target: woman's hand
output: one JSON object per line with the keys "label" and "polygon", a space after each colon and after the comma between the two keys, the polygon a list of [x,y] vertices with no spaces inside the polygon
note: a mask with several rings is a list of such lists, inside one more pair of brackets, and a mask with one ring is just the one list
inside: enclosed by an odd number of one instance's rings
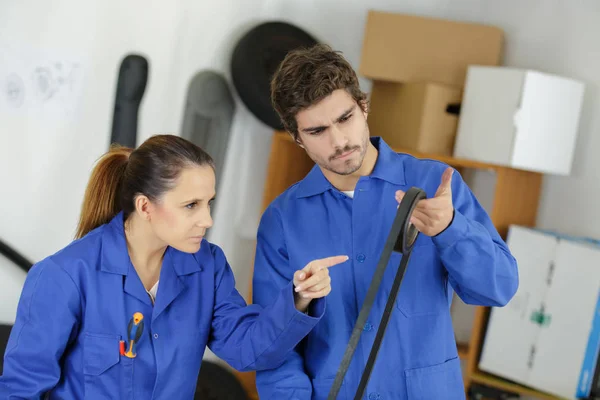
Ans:
{"label": "woman's hand", "polygon": [[331,280],[328,269],[330,267],[339,264],[348,260],[348,256],[336,256],[314,260],[309,263],[302,269],[295,272],[293,282],[295,289],[295,305],[299,312],[306,312],[312,299],[324,297],[328,295],[331,291]]}

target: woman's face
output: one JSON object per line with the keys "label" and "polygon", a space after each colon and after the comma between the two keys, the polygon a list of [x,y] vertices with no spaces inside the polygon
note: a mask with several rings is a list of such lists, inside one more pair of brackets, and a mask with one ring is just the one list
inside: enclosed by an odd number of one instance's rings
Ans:
{"label": "woman's face", "polygon": [[212,166],[193,166],[183,169],[177,180],[174,188],[166,192],[158,202],[152,202],[148,209],[151,226],[156,236],[170,246],[183,252],[194,253],[198,251],[207,229],[213,225],[210,208],[215,196],[215,176]]}

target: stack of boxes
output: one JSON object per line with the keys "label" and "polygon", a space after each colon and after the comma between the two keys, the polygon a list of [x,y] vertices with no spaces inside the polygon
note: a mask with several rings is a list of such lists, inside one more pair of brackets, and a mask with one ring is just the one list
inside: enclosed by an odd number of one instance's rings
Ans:
{"label": "stack of boxes", "polygon": [[372,80],[370,124],[371,134],[380,136],[393,148],[450,156],[453,151],[458,122],[457,107],[461,103],[468,66],[472,64],[494,66],[501,64],[504,38],[504,32],[496,27],[464,23],[400,14],[372,11],[368,13],[359,72]]}
{"label": "stack of boxes", "polygon": [[583,95],[583,84],[575,80],[547,73],[503,66],[504,31],[498,27],[400,14],[370,11],[367,18],[359,71],[363,76],[372,80],[370,125],[371,135],[382,137],[389,145],[398,150],[445,156],[451,156],[544,173],[566,175],[570,174]]}

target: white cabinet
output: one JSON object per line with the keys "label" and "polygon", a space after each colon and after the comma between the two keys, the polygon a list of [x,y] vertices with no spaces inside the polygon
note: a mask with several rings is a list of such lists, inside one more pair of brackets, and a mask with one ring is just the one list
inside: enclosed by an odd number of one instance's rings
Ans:
{"label": "white cabinet", "polygon": [[510,226],[507,243],[518,263],[519,275],[519,287],[515,296],[505,307],[492,308],[478,367],[482,370],[539,390],[568,398],[584,397],[589,393],[600,344],[600,245],[590,240],[563,236],[524,227]]}

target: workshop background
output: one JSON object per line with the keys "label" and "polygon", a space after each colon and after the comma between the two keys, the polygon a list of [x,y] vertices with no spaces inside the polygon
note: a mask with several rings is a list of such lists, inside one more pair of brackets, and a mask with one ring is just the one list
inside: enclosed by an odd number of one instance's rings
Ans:
{"label": "workshop background", "polygon": [[[374,113],[368,118],[372,135],[383,136],[396,150],[445,161],[461,171],[515,254],[519,263],[520,285],[517,295],[505,308],[489,310],[465,305],[457,298],[452,306],[456,335],[465,374],[465,387],[471,398],[521,399],[591,398],[598,383],[596,368],[600,338],[600,244],[600,173],[598,155],[600,147],[600,2],[595,0],[344,0],[139,1],[0,0],[0,239],[4,255],[0,255],[0,323],[10,326],[14,321],[16,307],[26,272],[17,265],[38,261],[63,247],[73,238],[84,190],[93,164],[109,146],[119,94],[119,74],[125,62],[143,70],[147,61],[147,77],[138,110],[136,144],[157,133],[176,133],[195,138],[214,151],[220,170],[213,226],[208,239],[224,248],[234,271],[239,291],[248,299],[256,231],[264,204],[302,174],[302,153],[248,100],[256,82],[235,80],[234,50],[243,51],[241,38],[267,21],[294,27],[342,52],[359,72],[362,89],[369,92]],[[254,398],[251,373],[230,375]],[[202,118],[218,120],[219,124],[193,126],[195,105]],[[208,351],[206,362],[222,363]],[[214,99],[219,110],[210,109]]]}

